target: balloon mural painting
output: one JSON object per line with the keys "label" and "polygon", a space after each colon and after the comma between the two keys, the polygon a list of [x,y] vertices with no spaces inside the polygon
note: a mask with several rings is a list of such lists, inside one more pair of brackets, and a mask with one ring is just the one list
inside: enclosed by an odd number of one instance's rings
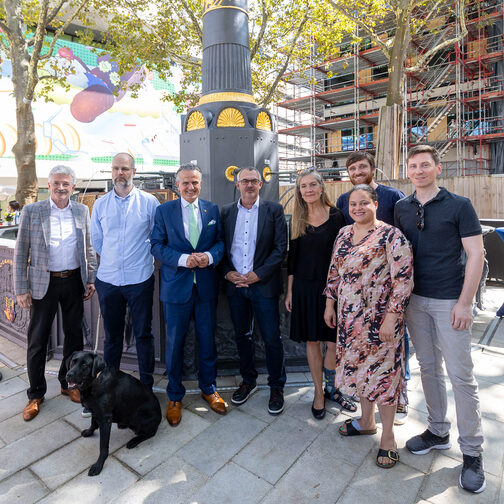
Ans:
{"label": "balloon mural painting", "polygon": [[89,123],[95,120],[98,116],[111,108],[115,102],[120,101],[126,93],[129,86],[140,84],[148,75],[142,68],[120,75],[118,64],[110,60],[110,55],[107,54],[97,57],[97,67],[89,68],[68,46],[58,49],[58,55],[78,66],[87,80],[83,89],[74,96],[70,106],[71,115],[77,120],[84,123]]}

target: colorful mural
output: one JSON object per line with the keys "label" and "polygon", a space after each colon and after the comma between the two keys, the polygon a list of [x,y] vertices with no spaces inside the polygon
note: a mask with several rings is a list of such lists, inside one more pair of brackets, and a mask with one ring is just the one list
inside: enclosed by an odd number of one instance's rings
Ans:
{"label": "colorful mural", "polygon": [[[52,103],[40,99],[33,104],[36,126],[36,143],[37,170],[39,177],[44,177],[56,161],[74,166],[79,178],[106,178],[99,172],[109,170],[111,157],[118,152],[130,152],[136,159],[137,171],[173,170],[179,164],[179,146],[180,116],[176,113],[172,104],[162,100],[162,95],[175,89],[173,83],[160,80],[156,75],[142,68],[122,75],[117,64],[106,54],[98,55],[90,48],[74,42],[61,40],[56,44],[55,57],[72,66],[73,72],[68,75],[69,90],[58,87],[52,95]],[[1,62],[0,97],[2,112],[0,119],[0,181],[6,177],[16,177],[15,164],[11,150],[16,138],[15,105],[12,95],[11,66],[9,60]],[[129,90],[117,91],[121,83],[141,85],[137,98],[133,98]]]}

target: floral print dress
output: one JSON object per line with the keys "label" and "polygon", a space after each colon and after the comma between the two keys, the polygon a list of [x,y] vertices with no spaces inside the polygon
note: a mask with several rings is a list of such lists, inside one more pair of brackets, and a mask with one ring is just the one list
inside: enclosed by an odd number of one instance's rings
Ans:
{"label": "floral print dress", "polygon": [[[336,384],[347,394],[364,397],[381,405],[391,405],[398,404],[404,384],[404,312],[413,288],[413,261],[411,245],[397,228],[379,221],[358,244],[353,244],[354,229],[352,225],[342,228],[335,242],[324,295],[337,301],[337,326],[338,332],[336,356]],[[401,314],[396,323],[395,336],[393,342],[380,342],[379,331],[386,312]]]}

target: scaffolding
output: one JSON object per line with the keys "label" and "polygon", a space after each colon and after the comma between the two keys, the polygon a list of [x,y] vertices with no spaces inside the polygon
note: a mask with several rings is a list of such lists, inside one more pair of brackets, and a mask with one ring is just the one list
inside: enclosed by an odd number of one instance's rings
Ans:
{"label": "scaffolding", "polygon": [[[487,0],[473,3],[465,12],[468,34],[456,44],[438,52],[420,72],[406,74],[404,84],[402,161],[399,174],[404,175],[404,161],[408,148],[416,144],[425,143],[435,146],[441,155],[446,175],[461,175],[502,173],[504,160],[504,75],[503,0]],[[308,166],[344,171],[344,160],[352,150],[375,150],[379,108],[385,104],[388,81],[387,59],[379,47],[369,40],[358,43],[345,42],[336,47],[333,59],[318,62],[313,51],[309,68],[293,70],[284,76],[287,97],[275,107],[279,120],[279,139],[280,169],[291,171]],[[406,67],[410,67],[427,51],[448,37],[459,35],[460,25],[455,20],[460,13],[441,8],[428,22],[424,32],[413,40]],[[385,41],[395,30],[392,19],[383,22],[380,38]]]}

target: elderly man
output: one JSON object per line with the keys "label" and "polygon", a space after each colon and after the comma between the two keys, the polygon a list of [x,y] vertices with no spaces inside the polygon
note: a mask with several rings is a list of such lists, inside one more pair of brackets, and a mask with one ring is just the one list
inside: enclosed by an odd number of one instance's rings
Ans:
{"label": "elderly man", "polygon": [[180,194],[180,199],[161,204],[156,213],[155,225],[151,240],[153,256],[162,262],[160,299],[163,303],[164,315],[166,323],[166,363],[168,379],[167,392],[169,400],[166,416],[169,424],[174,427],[181,422],[181,406],[185,391],[182,381],[184,340],[192,316],[195,321],[195,333],[198,344],[199,384],[203,397],[217,414],[225,414],[227,410],[225,403],[216,390],[216,351],[214,337],[218,288],[218,278],[215,266],[221,261],[224,247],[218,207],[211,202],[199,199],[202,178],[200,168],[194,165],[182,165],[176,173],[176,184]]}
{"label": "elderly man", "polygon": [[55,166],[48,175],[49,199],[28,205],[22,211],[14,257],[16,302],[23,308],[32,310],[28,332],[27,364],[30,386],[27,392],[29,401],[23,412],[24,421],[32,420],[38,413],[47,388],[44,375],[47,346],[53,321],[59,305],[61,306],[64,336],[63,357],[58,376],[61,386],[61,393],[68,396],[75,402],[80,402],[79,391],[68,390],[66,360],[72,353],[83,349],[82,321],[83,317],[83,301],[93,297],[96,268],[96,258],[90,240],[88,207],[69,200],[75,186],[75,174],[71,168],[64,166]]}
{"label": "elderly man", "polygon": [[[481,454],[483,439],[478,387],[472,371],[471,343],[472,304],[482,273],[484,254],[481,225],[469,199],[456,195],[437,185],[436,180],[442,169],[438,152],[432,146],[418,145],[408,152],[408,176],[415,187],[415,193],[395,204],[395,222],[412,244],[414,256],[414,289],[405,316],[419,363],[423,388],[428,412],[427,430],[407,441],[406,446],[413,454],[422,455],[434,449],[442,450],[450,448],[449,433],[451,424],[447,417],[447,400],[445,379],[442,365],[444,360],[455,401],[459,436],[458,440],[463,456],[463,466],[459,481],[461,487],[477,494],[486,488]],[[460,259],[463,250],[468,258],[465,263]]]}
{"label": "elderly man", "polygon": [[150,237],[154,224],[155,211],[159,203],[153,195],[135,188],[133,179],[136,172],[133,157],[126,153],[119,153],[112,158],[112,172],[113,190],[95,202],[92,213],[91,224],[92,243],[100,258],[96,281],[96,287],[105,328],[104,358],[107,364],[119,369],[122,355],[126,308],[128,306],[136,344],[140,381],[150,387],[153,387],[154,355],[154,340],[151,329],[154,282],[154,261],[150,251]]}
{"label": "elderly man", "polygon": [[283,209],[280,204],[260,199],[259,194],[262,183],[260,173],[253,166],[239,170],[236,186],[240,192],[240,200],[223,207],[222,214],[226,252],[223,262],[223,271],[227,281],[225,287],[228,298],[240,360],[240,371],[243,381],[232,397],[232,403],[238,405],[244,403],[256,389],[256,380],[258,375],[255,364],[254,317],[257,322],[265,345],[266,361],[270,391],[268,412],[273,415],[281,414],[284,407],[283,387],[286,381],[283,346],[280,333],[279,296],[282,291],[281,265],[287,250],[287,230]]}

